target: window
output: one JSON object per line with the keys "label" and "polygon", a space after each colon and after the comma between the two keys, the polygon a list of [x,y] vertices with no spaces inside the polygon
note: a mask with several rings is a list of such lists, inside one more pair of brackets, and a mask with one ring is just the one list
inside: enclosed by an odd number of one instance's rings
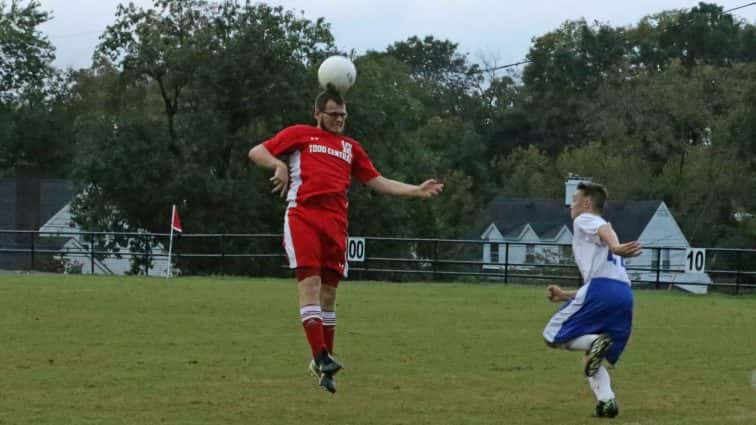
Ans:
{"label": "window", "polygon": [[[655,271],[658,267],[661,270],[666,270],[670,268],[670,249],[665,248],[663,249],[654,249],[652,256],[651,264],[651,268]],[[661,267],[659,264],[659,259],[661,259]]]}
{"label": "window", "polygon": [[499,244],[491,244],[490,247],[490,262],[493,263],[498,263],[500,262],[499,257]]}
{"label": "window", "polygon": [[526,252],[525,263],[530,264],[535,263],[535,246],[533,245],[526,245]]}
{"label": "window", "polygon": [[573,264],[574,260],[572,251],[572,247],[568,245],[564,245],[566,246],[560,246],[560,259],[559,263],[562,264]]}

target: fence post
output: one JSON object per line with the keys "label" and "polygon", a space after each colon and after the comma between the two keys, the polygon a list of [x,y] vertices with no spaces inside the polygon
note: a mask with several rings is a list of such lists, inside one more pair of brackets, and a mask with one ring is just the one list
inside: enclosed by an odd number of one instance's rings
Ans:
{"label": "fence post", "polygon": [[225,250],[225,241],[224,234],[220,234],[220,249],[221,253],[220,262],[220,275],[224,275]]}
{"label": "fence post", "polygon": [[438,280],[438,276],[436,273],[437,269],[438,251],[438,240],[434,241],[433,256],[432,266],[433,274],[433,280],[436,281]]}
{"label": "fence post", "polygon": [[661,259],[661,248],[656,248],[655,247],[657,256],[656,275],[656,289],[659,289],[660,285],[660,279]]}
{"label": "fence post", "polygon": [[35,240],[36,232],[32,232],[33,233],[30,233],[31,237],[30,262],[30,269],[33,271],[35,268]]}
{"label": "fence post", "polygon": [[365,238],[365,260],[363,264],[363,268],[364,270],[360,275],[363,279],[367,280],[368,279],[369,269],[369,259],[367,255],[368,250],[367,249],[367,244],[369,240],[369,238]]}
{"label": "fence post", "polygon": [[509,242],[505,242],[505,254],[504,265],[505,269],[504,270],[504,283],[508,285],[508,275],[509,255]]}
{"label": "fence post", "polygon": [[145,276],[149,276],[149,240],[147,236],[143,236],[144,248],[144,258]]}
{"label": "fence post", "polygon": [[740,291],[740,272],[743,267],[742,256],[742,251],[738,251],[738,257],[736,275],[736,295],[739,295]]}
{"label": "fence post", "polygon": [[89,245],[90,245],[89,249],[90,259],[90,274],[94,275],[94,260],[95,262],[94,253],[94,237],[91,237]]}

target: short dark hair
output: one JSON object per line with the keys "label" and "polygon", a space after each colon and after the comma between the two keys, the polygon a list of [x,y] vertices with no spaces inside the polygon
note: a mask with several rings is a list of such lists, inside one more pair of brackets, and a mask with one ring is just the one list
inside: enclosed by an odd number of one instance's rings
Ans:
{"label": "short dark hair", "polygon": [[576,189],[582,191],[583,195],[591,199],[593,204],[593,209],[602,214],[608,194],[607,189],[601,184],[590,182],[580,182]]}
{"label": "short dark hair", "polygon": [[331,88],[328,88],[320,93],[316,98],[315,103],[315,110],[319,112],[325,110],[325,106],[328,101],[332,101],[339,105],[344,105],[345,101],[343,97],[336,91]]}

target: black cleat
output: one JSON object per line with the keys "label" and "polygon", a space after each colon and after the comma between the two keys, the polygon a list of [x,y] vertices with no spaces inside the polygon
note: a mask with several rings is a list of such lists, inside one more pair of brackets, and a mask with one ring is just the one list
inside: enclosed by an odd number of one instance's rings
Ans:
{"label": "black cleat", "polygon": [[587,377],[591,377],[594,376],[600,367],[605,356],[612,344],[612,342],[608,335],[602,334],[595,339],[586,353],[587,357],[584,372]]}
{"label": "black cleat", "polygon": [[318,378],[319,386],[332,394],[336,392],[335,384],[335,380],[332,374],[322,373],[316,362],[312,360],[309,365],[308,369],[311,374],[317,378]]}
{"label": "black cleat", "polygon": [[318,370],[322,375],[329,374],[333,376],[340,371],[343,367],[331,354],[324,350],[319,353],[314,362]]}
{"label": "black cleat", "polygon": [[334,377],[330,374],[324,373],[321,377],[319,383],[320,387],[329,392],[333,394],[336,392],[335,381]]}
{"label": "black cleat", "polygon": [[596,405],[595,410],[594,416],[598,417],[602,417],[613,418],[617,416],[619,412],[619,408],[617,403],[615,399],[611,399],[605,402],[601,401]]}
{"label": "black cleat", "polygon": [[322,374],[317,364],[314,360],[311,360],[310,365],[309,363],[308,371],[314,376],[318,378],[320,378]]}
{"label": "black cleat", "polygon": [[330,355],[327,351],[323,350],[317,355],[315,359],[311,361],[308,368],[310,373],[319,379],[319,386],[325,390],[333,394],[336,392],[334,375],[344,367]]}

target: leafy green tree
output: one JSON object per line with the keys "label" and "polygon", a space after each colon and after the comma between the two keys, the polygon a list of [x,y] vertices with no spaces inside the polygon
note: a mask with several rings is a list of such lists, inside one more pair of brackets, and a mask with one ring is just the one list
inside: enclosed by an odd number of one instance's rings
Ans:
{"label": "leafy green tree", "polygon": [[350,116],[347,133],[361,142],[380,171],[390,178],[419,183],[432,176],[448,183],[443,196],[430,202],[399,201],[378,196],[358,185],[350,192],[350,232],[357,234],[387,234],[409,236],[462,235],[469,229],[465,219],[478,207],[481,184],[487,177],[485,161],[481,159],[483,146],[474,126],[457,117],[439,113],[437,109],[427,106],[427,95],[420,87],[428,82],[414,77],[408,66],[393,56],[372,51],[356,61],[362,79],[348,96]]}
{"label": "leafy green tree", "polygon": [[609,142],[613,150],[624,150],[628,145],[635,148],[633,154],[646,159],[655,174],[670,161],[675,161],[683,166],[688,146],[704,144],[710,139],[711,131],[734,104],[737,91],[728,73],[715,68],[702,66],[688,72],[681,64],[673,65],[661,72],[640,75],[620,86],[607,84],[597,91],[592,103],[584,107],[579,117],[585,125],[589,139]]}
{"label": "leafy green tree", "polygon": [[724,13],[723,7],[715,4],[702,2],[689,10],[681,10],[667,11],[645,17],[629,32],[628,37],[634,48],[631,52],[631,61],[644,69],[655,71],[662,69],[671,63],[678,61],[688,68],[696,65],[705,64],[724,66],[743,61],[751,61],[754,57],[753,51],[745,47],[754,45],[754,34],[744,23],[737,21],[733,15]]}
{"label": "leafy green tree", "polygon": [[565,150],[556,160],[556,167],[557,175],[562,176],[573,174],[585,177],[590,177],[595,181],[607,185],[612,199],[648,199],[655,195],[652,183],[653,179],[650,165],[639,152],[643,151],[634,145],[623,146],[618,143],[593,142],[586,145]]}
{"label": "leafy green tree", "polygon": [[692,146],[687,149],[687,159],[681,171],[677,163],[671,162],[657,178],[658,189],[663,199],[668,200],[690,243],[701,246],[713,246],[731,238],[737,226],[733,216],[735,204],[747,194],[743,193],[742,181],[744,175],[748,175],[743,163],[739,161],[727,150],[715,145],[706,146]]}
{"label": "leafy green tree", "polygon": [[49,13],[40,10],[41,5],[38,1],[32,0],[24,5],[20,0],[11,0],[10,4],[0,0],[0,102],[8,102],[31,90],[38,90],[53,73],[51,63],[54,59],[54,49],[48,39],[39,33],[38,27],[50,19]]}
{"label": "leafy green tree", "polygon": [[517,147],[524,147],[543,141],[537,129],[531,115],[525,109],[526,97],[523,93],[524,87],[513,78],[505,76],[492,79],[488,87],[477,96],[480,109],[476,115],[476,126],[482,138],[485,149],[484,158],[502,158],[508,155]]}
{"label": "leafy green tree", "polygon": [[23,174],[39,176],[64,177],[68,172],[74,150],[70,134],[72,117],[68,114],[67,89],[64,76],[54,70],[51,64],[54,57],[54,48],[47,38],[40,34],[38,27],[52,17],[42,10],[39,2],[31,1],[25,4],[14,0],[9,4],[0,0],[0,175],[14,175]]}
{"label": "leafy green tree", "polygon": [[[186,229],[193,233],[210,232],[239,233],[279,231],[283,203],[269,195],[268,181],[263,171],[249,167],[246,153],[252,145],[268,137],[283,126],[308,119],[315,88],[313,64],[332,50],[332,37],[324,21],[311,22],[286,11],[261,4],[215,3],[191,0],[170,1],[158,0],[153,8],[145,9],[131,5],[119,7],[115,23],[104,32],[96,55],[100,68],[82,77],[81,91],[92,101],[78,119],[79,151],[75,175],[87,190],[76,204],[76,219],[83,224],[102,226],[112,230],[128,228],[158,231],[167,229],[166,219],[171,203],[179,203]],[[184,241],[186,250],[210,249]],[[96,87],[106,90],[103,97]]]}
{"label": "leafy green tree", "polygon": [[562,190],[563,178],[558,175],[554,167],[554,161],[546,153],[534,145],[526,147],[519,147],[513,150],[511,154],[504,158],[498,159],[495,163],[495,169],[498,176],[497,180],[499,189],[498,194],[516,198],[560,199]]}
{"label": "leafy green tree", "polygon": [[566,22],[556,30],[535,39],[534,44],[527,56],[529,61],[523,72],[523,80],[527,101],[525,107],[540,138],[539,143],[552,153],[558,152],[563,145],[578,145],[584,140],[585,132],[582,123],[575,114],[591,102],[593,93],[602,85],[609,81],[621,82],[627,70],[626,56],[628,47],[623,28],[616,29],[604,24],[589,25],[583,20]]}
{"label": "leafy green tree", "polygon": [[434,82],[448,88],[459,88],[466,89],[479,80],[476,74],[479,66],[470,64],[466,54],[460,53],[457,44],[447,40],[439,40],[432,36],[426,36],[422,40],[415,35],[404,41],[394,43],[387,48],[385,52],[408,66],[411,76],[421,81]]}

